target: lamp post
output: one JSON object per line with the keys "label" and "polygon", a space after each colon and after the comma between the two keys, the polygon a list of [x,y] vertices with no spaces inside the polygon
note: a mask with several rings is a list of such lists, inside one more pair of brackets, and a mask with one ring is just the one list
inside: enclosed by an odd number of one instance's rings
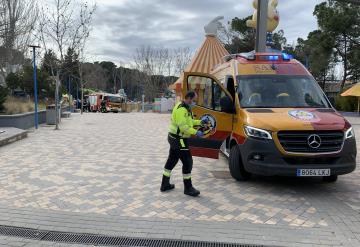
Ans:
{"label": "lamp post", "polygon": [[70,100],[71,96],[71,77],[69,74],[68,79],[68,93],[69,107],[69,112],[71,112],[71,104]]}
{"label": "lamp post", "polygon": [[268,0],[260,0],[258,1],[257,18],[257,24],[256,37],[256,41],[255,48],[256,52],[265,52],[266,50],[266,46],[267,26],[267,22],[268,4]]}
{"label": "lamp post", "polygon": [[36,45],[29,45],[30,49],[31,47],[33,51],[33,62],[34,74],[34,95],[35,111],[35,115],[34,119],[35,123],[35,129],[38,129],[38,97],[37,90],[38,92],[37,86],[38,88],[37,81],[37,75],[36,58],[36,48],[40,48],[40,46]]}
{"label": "lamp post", "polygon": [[76,89],[76,109],[78,109],[79,99],[79,90],[78,81],[76,84],[77,88]]}

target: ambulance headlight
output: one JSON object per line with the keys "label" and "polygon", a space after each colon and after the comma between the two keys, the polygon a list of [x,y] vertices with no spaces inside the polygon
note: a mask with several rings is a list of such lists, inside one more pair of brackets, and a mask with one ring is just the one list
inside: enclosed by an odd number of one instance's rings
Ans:
{"label": "ambulance headlight", "polygon": [[266,139],[271,140],[272,138],[271,132],[270,132],[266,130],[260,129],[254,127],[248,126],[246,126],[244,127],[246,135],[250,137],[262,139]]}
{"label": "ambulance headlight", "polygon": [[353,128],[351,126],[345,133],[345,138],[347,139],[354,138],[355,137],[355,133]]}

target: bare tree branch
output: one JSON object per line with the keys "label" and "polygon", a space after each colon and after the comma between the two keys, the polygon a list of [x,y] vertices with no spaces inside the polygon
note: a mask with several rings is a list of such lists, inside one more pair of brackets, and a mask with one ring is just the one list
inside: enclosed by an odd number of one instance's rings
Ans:
{"label": "bare tree branch", "polygon": [[5,77],[9,71],[9,67],[12,65],[20,64],[24,63],[25,57],[24,55],[27,50],[28,46],[32,41],[33,33],[38,15],[38,9],[36,4],[30,0],[0,0],[0,45],[1,49],[0,54],[1,58],[0,62],[1,72]]}

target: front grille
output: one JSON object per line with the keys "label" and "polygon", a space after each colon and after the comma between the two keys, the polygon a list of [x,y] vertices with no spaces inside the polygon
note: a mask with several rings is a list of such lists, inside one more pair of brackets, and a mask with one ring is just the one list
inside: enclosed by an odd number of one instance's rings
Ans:
{"label": "front grille", "polygon": [[[336,152],[341,150],[343,143],[344,139],[344,135],[343,131],[281,131],[277,134],[280,143],[285,151],[289,152],[300,153],[321,153]],[[311,135],[317,135],[321,140],[319,147],[311,147],[308,140]]]}
{"label": "front grille", "polygon": [[304,157],[297,157],[295,158],[289,157],[285,158],[284,157],[284,161],[291,165],[330,165],[335,163],[339,158],[337,157],[316,157],[312,158]]}

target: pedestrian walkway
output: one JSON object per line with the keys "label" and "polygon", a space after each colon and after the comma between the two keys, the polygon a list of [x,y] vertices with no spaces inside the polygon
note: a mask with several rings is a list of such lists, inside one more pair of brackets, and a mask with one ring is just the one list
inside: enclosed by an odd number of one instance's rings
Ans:
{"label": "pedestrian walkway", "polygon": [[[201,192],[201,198],[189,198],[183,194],[181,166],[176,167],[173,174],[173,181],[176,185],[176,189],[168,193],[160,193],[159,189],[163,165],[168,155],[167,132],[170,115],[148,113],[108,114],[88,113],[83,115],[73,114],[71,119],[63,119],[60,131],[54,131],[52,127],[41,126],[39,130],[29,133],[29,138],[0,148],[0,224],[49,230],[153,238],[164,238],[194,240],[200,240],[283,246],[360,246],[360,171],[341,177],[337,183],[327,184],[318,179],[276,178],[256,177],[248,182],[239,183],[231,178],[228,171],[226,159],[222,157],[218,160],[195,158],[193,174],[194,184]],[[356,132],[360,130],[355,119]]]}

